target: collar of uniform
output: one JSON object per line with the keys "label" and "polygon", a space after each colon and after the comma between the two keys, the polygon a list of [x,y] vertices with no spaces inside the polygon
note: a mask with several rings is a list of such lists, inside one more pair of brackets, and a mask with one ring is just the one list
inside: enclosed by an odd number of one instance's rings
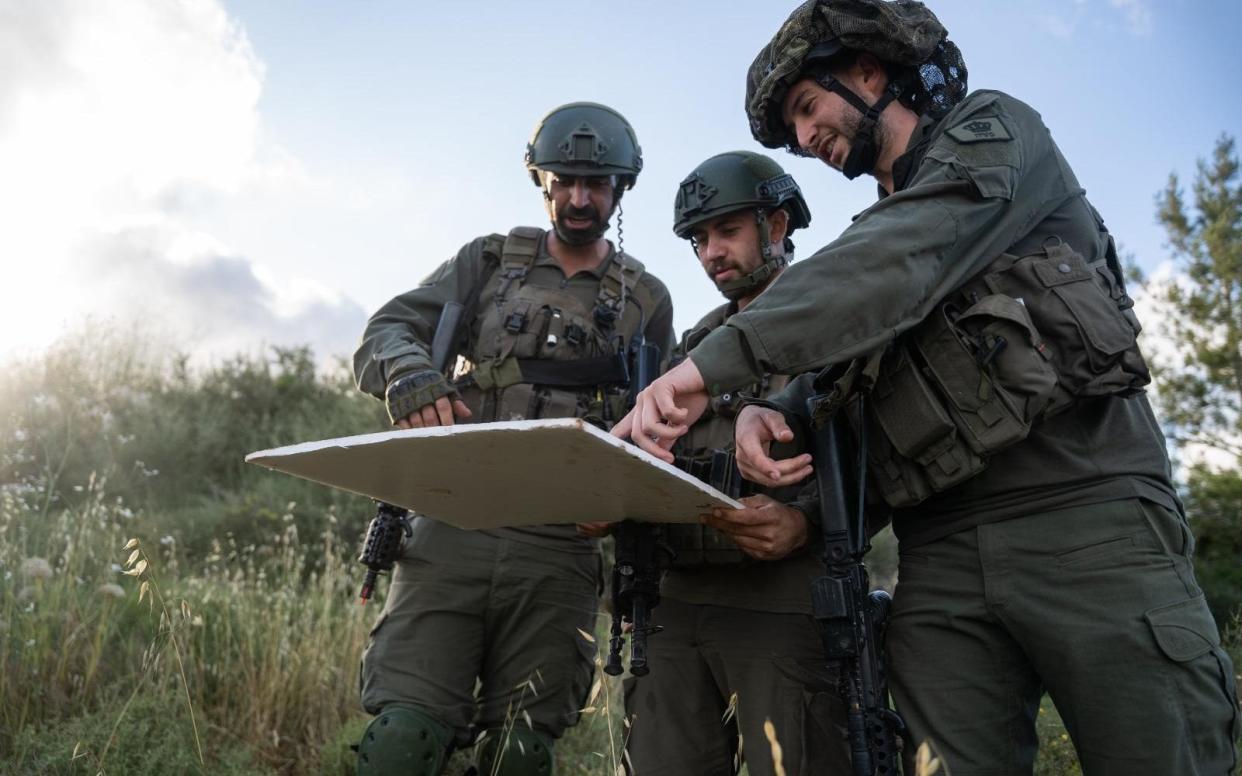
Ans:
{"label": "collar of uniform", "polygon": [[[905,152],[893,161],[893,180],[895,191],[900,191],[907,187],[915,171],[919,166],[928,149],[932,136],[932,131],[937,123],[935,119],[927,115],[922,115],[910,139]],[[888,195],[882,187],[878,187],[881,200]]]}
{"label": "collar of uniform", "polygon": [[[563,269],[547,249],[547,233],[546,229],[539,239],[536,256],[533,266],[555,266],[564,273]],[[605,258],[594,267],[581,270],[597,279],[602,278],[610,265],[618,256],[614,245],[608,240],[609,251]]]}

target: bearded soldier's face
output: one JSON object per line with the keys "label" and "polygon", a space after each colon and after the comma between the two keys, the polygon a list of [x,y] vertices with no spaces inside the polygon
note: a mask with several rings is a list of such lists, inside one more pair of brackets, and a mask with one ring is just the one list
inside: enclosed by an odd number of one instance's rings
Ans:
{"label": "bearded soldier's face", "polygon": [[691,233],[697,255],[704,271],[726,298],[735,300],[750,292],[746,289],[724,290],[721,285],[742,278],[759,268],[763,262],[761,251],[759,230],[753,211],[739,211],[721,215],[696,226]]}
{"label": "bearded soldier's face", "polygon": [[544,188],[547,207],[557,236],[568,245],[586,245],[603,236],[609,225],[608,221],[615,204],[616,176],[575,176],[556,173],[544,173]]}
{"label": "bearded soldier's face", "polygon": [[800,148],[835,169],[841,170],[857,134],[862,118],[861,114],[838,95],[825,89],[812,79],[805,79],[796,83],[787,93],[782,108],[782,119],[796,137]]}

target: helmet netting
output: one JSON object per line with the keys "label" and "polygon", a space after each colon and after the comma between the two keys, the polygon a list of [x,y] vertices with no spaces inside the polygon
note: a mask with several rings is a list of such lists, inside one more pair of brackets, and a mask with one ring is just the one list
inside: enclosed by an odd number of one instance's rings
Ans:
{"label": "helmet netting", "polygon": [[809,0],[797,8],[751,64],[747,78],[746,108],[754,138],[767,147],[785,147],[797,154],[797,142],[785,126],[781,116],[782,103],[790,86],[801,78],[822,76],[837,53],[869,52],[885,64],[901,103],[921,114],[940,115],[952,108],[967,92],[967,71],[959,49],[947,38],[947,32],[930,10],[915,0]]}

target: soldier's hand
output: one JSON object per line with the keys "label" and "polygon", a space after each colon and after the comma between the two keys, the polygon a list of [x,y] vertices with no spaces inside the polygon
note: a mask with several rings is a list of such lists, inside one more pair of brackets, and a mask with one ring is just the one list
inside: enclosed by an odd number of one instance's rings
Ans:
{"label": "soldier's hand", "polygon": [[576,527],[578,534],[592,538],[601,538],[610,534],[615,526],[615,523],[605,522],[590,522],[586,523],[578,523]]}
{"label": "soldier's hand", "polygon": [[703,523],[728,535],[743,552],[759,560],[779,560],[805,545],[808,537],[807,521],[803,512],[764,495],[757,495],[742,499],[743,509],[714,509],[711,514],[702,516]]}
{"label": "soldier's hand", "polygon": [[704,412],[710,398],[698,369],[691,359],[687,359],[663,375],[638,394],[634,408],[612,429],[612,434],[621,438],[630,438],[632,442],[661,460],[672,464],[674,457],[669,450],[678,437],[686,433]]}
{"label": "soldier's hand", "polygon": [[746,479],[768,487],[789,485],[805,479],[812,471],[810,454],[802,454],[788,459],[776,460],[769,457],[772,442],[790,442],[795,438],[782,413],[770,408],[754,405],[743,407],[735,422],[735,437],[736,461],[740,472]]}
{"label": "soldier's hand", "polygon": [[424,406],[404,418],[397,421],[396,425],[400,428],[404,429],[454,425],[456,418],[468,418],[472,416],[470,409],[459,399],[446,396],[442,396],[433,403]]}

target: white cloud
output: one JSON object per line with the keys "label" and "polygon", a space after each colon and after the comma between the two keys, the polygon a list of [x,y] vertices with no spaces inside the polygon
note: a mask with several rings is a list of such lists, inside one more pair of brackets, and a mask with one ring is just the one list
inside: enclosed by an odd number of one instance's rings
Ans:
{"label": "white cloud", "polygon": [[1122,12],[1127,30],[1136,36],[1147,37],[1153,32],[1153,15],[1146,0],[1109,0],[1110,6]]}
{"label": "white cloud", "polygon": [[274,279],[263,280],[263,271],[245,259],[218,252],[209,236],[190,233],[175,226],[148,224],[100,236],[90,252],[91,257],[79,274],[91,292],[81,309],[93,315],[108,311],[125,329],[133,322],[161,329],[162,338],[180,350],[191,349],[200,357],[216,357],[253,349],[262,343],[291,344],[314,343],[322,355],[351,353],[367,316],[358,304],[305,282],[287,289]]}
{"label": "white cloud", "polygon": [[211,350],[228,341],[251,347],[257,342],[309,342],[321,348],[340,346],[340,337],[314,324],[352,309],[350,303],[299,279],[275,277],[212,236],[190,227],[193,213],[213,202],[251,192],[315,187],[297,160],[264,138],[258,106],[265,70],[245,34],[217,0],[112,0],[97,2],[0,0],[0,187],[0,256],[5,257],[0,294],[0,352],[43,346],[82,312],[129,315],[135,299],[146,299],[176,329],[183,329]]}

